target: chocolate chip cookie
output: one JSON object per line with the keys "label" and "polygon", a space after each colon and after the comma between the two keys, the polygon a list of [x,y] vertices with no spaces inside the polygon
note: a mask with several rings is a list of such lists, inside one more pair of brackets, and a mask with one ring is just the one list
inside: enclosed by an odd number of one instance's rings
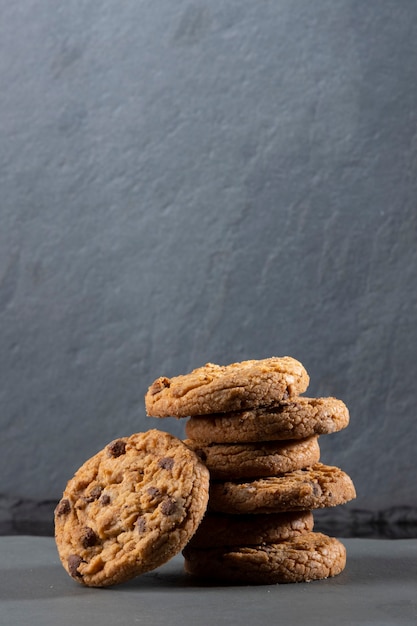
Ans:
{"label": "chocolate chip cookie", "polygon": [[317,398],[298,397],[282,401],[272,406],[220,414],[214,414],[189,418],[186,424],[186,433],[189,438],[194,440],[211,443],[234,443],[266,441],[304,438],[313,435],[320,435],[333,433],[339,431],[347,426],[349,422],[349,411],[343,401],[335,398]]}
{"label": "chocolate chip cookie", "polygon": [[199,577],[232,583],[255,584],[268,584],[306,582],[322,579],[338,575],[343,571],[346,563],[346,551],[344,546],[339,540],[320,533],[311,532],[280,542],[254,546],[202,549],[198,549],[188,546],[183,551],[186,572]]}
{"label": "chocolate chip cookie", "polygon": [[309,377],[303,365],[292,357],[273,357],[261,360],[249,360],[224,366],[209,363],[187,374],[171,378],[160,377],[154,381],[147,391],[145,398],[146,409],[149,416],[158,417],[185,417],[220,412],[228,412],[267,405],[303,393],[309,384]]}
{"label": "chocolate chip cookie", "polygon": [[264,443],[224,444],[205,444],[189,439],[184,441],[201,459],[208,469],[212,480],[219,479],[228,480],[272,476],[299,469],[312,465],[319,461],[320,453],[317,435],[301,440],[262,442]]}
{"label": "chocolate chip cookie", "polygon": [[278,542],[312,531],[314,525],[313,514],[309,511],[302,511],[298,512],[289,512],[264,514],[232,515],[207,512],[196,532],[188,544],[189,547],[198,548],[233,546],[250,546]]}
{"label": "chocolate chip cookie", "polygon": [[84,463],[69,482],[55,511],[55,535],[59,556],[64,567],[73,579],[87,586],[106,586],[123,582],[159,566],[183,549],[198,527],[207,507],[209,484],[209,472],[193,452],[179,439],[165,432],[151,430],[118,439],[110,443],[101,451]]}
{"label": "chocolate chip cookie", "polygon": [[244,481],[211,482],[210,487],[209,510],[231,514],[252,513],[267,513],[287,511],[308,510],[334,506],[348,502],[356,497],[355,488],[349,476],[339,468],[318,463],[309,468],[289,472],[280,476]]}

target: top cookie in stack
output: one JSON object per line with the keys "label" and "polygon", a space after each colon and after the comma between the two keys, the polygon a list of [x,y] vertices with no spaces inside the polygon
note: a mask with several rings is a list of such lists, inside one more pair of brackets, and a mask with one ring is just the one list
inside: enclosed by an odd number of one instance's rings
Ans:
{"label": "top cookie in stack", "polygon": [[349,424],[349,412],[343,402],[335,398],[309,398],[300,396],[308,387],[309,377],[303,365],[292,357],[273,357],[268,359],[244,361],[225,366],[208,364],[186,375],[172,378],[160,377],[150,386],[145,398],[148,415],[156,417],[190,417],[186,424],[187,445],[198,454],[210,471],[210,493],[208,511],[201,525],[184,552],[186,570],[194,574],[248,583],[296,582],[322,578],[338,574],[344,569],[346,556],[344,546],[335,539],[313,531],[312,509],[339,505],[355,497],[355,490],[351,480],[341,469],[320,463],[319,436],[340,430]]}
{"label": "top cookie in stack", "polygon": [[249,360],[224,366],[209,363],[187,374],[171,378],[158,377],[149,388],[145,398],[146,409],[149,416],[158,417],[185,417],[245,410],[269,405],[302,393],[308,388],[309,376],[301,363],[291,357],[273,357],[263,360]]}

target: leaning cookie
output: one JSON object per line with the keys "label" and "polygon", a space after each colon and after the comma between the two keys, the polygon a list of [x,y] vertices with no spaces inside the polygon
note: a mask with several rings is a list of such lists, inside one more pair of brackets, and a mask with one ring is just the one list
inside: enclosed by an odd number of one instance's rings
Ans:
{"label": "leaning cookie", "polygon": [[210,487],[209,510],[231,514],[252,513],[267,513],[287,511],[308,510],[335,506],[346,503],[356,497],[355,489],[351,478],[339,468],[318,463],[309,468],[298,470],[274,477],[263,478],[247,481],[241,481],[211,482]]}
{"label": "leaning cookie", "polygon": [[234,443],[266,441],[304,438],[314,435],[330,434],[341,430],[349,424],[349,412],[347,407],[341,400],[332,397],[320,398],[298,397],[282,401],[272,406],[220,414],[205,415],[192,417],[186,422],[186,433],[189,438],[198,441],[212,443]]}
{"label": "leaning cookie", "polygon": [[115,440],[82,465],[68,484],[55,511],[55,535],[59,556],[63,566],[74,580],[88,586],[106,586],[123,582],[159,566],[183,549],[198,527],[207,507],[209,482],[208,470],[191,450],[177,438],[165,432],[152,430]]}
{"label": "leaning cookie", "polygon": [[273,357],[261,360],[250,360],[223,366],[209,363],[187,374],[171,378],[161,377],[154,381],[147,391],[145,398],[146,409],[149,416],[158,417],[185,417],[220,412],[228,412],[261,406],[303,393],[309,384],[309,377],[303,365],[292,357]]}
{"label": "leaning cookie", "polygon": [[314,520],[311,511],[301,511],[297,512],[290,512],[263,514],[233,515],[207,512],[196,532],[187,545],[193,548],[203,548],[231,546],[250,546],[283,541],[309,532],[313,530]]}
{"label": "leaning cookie", "polygon": [[249,547],[198,549],[187,546],[183,552],[185,560],[185,572],[200,577],[230,583],[255,584],[268,584],[306,582],[334,577],[342,572],[346,564],[346,550],[343,544],[336,539],[320,533],[310,532],[282,542]]}
{"label": "leaning cookie", "polygon": [[320,452],[317,435],[301,440],[236,444],[203,444],[190,439],[183,442],[198,455],[209,470],[211,479],[233,480],[237,479],[273,476],[309,466],[319,462]]}

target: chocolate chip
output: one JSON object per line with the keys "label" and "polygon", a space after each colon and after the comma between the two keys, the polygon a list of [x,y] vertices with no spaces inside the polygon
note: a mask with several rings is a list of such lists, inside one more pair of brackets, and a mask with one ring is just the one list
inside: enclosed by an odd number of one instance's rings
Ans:
{"label": "chocolate chip", "polygon": [[108,444],[107,448],[110,455],[114,457],[118,457],[124,454],[125,454],[126,442],[120,439],[114,441],[109,444]]}
{"label": "chocolate chip", "polygon": [[81,540],[82,546],[85,548],[91,547],[97,544],[98,540],[98,537],[94,531],[89,527],[85,527]]}
{"label": "chocolate chip", "polygon": [[55,510],[56,515],[59,517],[70,512],[71,508],[70,503],[68,499],[62,499],[57,506]]}
{"label": "chocolate chip", "polygon": [[169,516],[173,514],[176,510],[177,506],[176,507],[176,502],[175,500],[171,498],[167,498],[162,502],[160,507],[161,511],[164,515]]}
{"label": "chocolate chip", "polygon": [[88,496],[85,497],[86,502],[90,503],[96,500],[100,497],[102,491],[102,487],[98,485],[96,485],[90,492]]}
{"label": "chocolate chip", "polygon": [[70,575],[74,578],[81,577],[83,576],[78,572],[78,568],[83,561],[83,559],[78,555],[73,555],[73,554],[68,557],[67,562]]}
{"label": "chocolate chip", "polygon": [[151,395],[155,395],[162,391],[165,388],[169,388],[170,386],[170,381],[167,377],[161,377],[155,381],[151,386],[149,389],[149,391]]}
{"label": "chocolate chip", "polygon": [[171,457],[164,457],[159,460],[158,465],[163,469],[171,470],[175,462],[173,458]]}
{"label": "chocolate chip", "polygon": [[99,503],[104,506],[108,505],[110,503],[111,499],[109,495],[107,494],[102,494],[100,498]]}
{"label": "chocolate chip", "polygon": [[144,517],[140,516],[137,519],[137,529],[139,533],[141,533],[145,532],[146,528],[146,522]]}
{"label": "chocolate chip", "polygon": [[156,497],[160,495],[160,492],[158,488],[152,486],[148,488],[147,491],[148,494],[153,497]]}

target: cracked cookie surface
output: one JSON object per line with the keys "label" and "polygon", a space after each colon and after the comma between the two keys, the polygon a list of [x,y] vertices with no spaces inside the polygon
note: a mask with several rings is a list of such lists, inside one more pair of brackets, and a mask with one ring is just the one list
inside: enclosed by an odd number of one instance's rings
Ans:
{"label": "cracked cookie surface", "polygon": [[55,537],[60,559],[67,572],[77,581],[88,586],[106,586],[123,582],[161,565],[182,550],[196,530],[206,510],[208,498],[209,472],[193,452],[179,439],[163,431],[151,430],[115,440],[83,464],[68,483],[61,499],[55,510]]}
{"label": "cracked cookie surface", "polygon": [[349,411],[343,401],[332,397],[320,398],[297,397],[288,400],[284,400],[272,406],[240,411],[191,417],[186,424],[186,434],[190,439],[212,443],[235,443],[295,439],[303,438],[314,435],[330,434],[341,430],[349,424]]}
{"label": "cracked cookie surface", "polygon": [[147,391],[145,398],[146,409],[149,416],[160,417],[185,417],[220,412],[241,410],[268,404],[303,393],[309,384],[309,376],[301,363],[292,357],[273,357],[262,360],[248,360],[224,366],[209,363],[187,374],[171,378],[160,377],[154,381]]}
{"label": "cracked cookie surface", "polygon": [[317,435],[301,440],[281,441],[235,444],[206,444],[189,439],[183,442],[196,453],[209,470],[211,479],[221,479],[226,480],[273,476],[312,465],[319,461],[320,453]]}
{"label": "cracked cookie surface", "polygon": [[250,584],[268,584],[306,582],[328,578],[340,574],[346,566],[346,550],[344,546],[339,540],[320,533],[311,532],[281,542],[249,547],[197,549],[187,546],[183,551],[186,572],[200,577],[227,582]]}
{"label": "cracked cookie surface", "polygon": [[348,502],[356,497],[356,493],[352,480],[347,474],[337,467],[317,463],[311,467],[287,473],[280,476],[256,479],[245,482],[241,481],[211,482],[210,489],[209,510],[233,514],[248,513],[266,513],[287,511],[308,510],[334,506]]}

